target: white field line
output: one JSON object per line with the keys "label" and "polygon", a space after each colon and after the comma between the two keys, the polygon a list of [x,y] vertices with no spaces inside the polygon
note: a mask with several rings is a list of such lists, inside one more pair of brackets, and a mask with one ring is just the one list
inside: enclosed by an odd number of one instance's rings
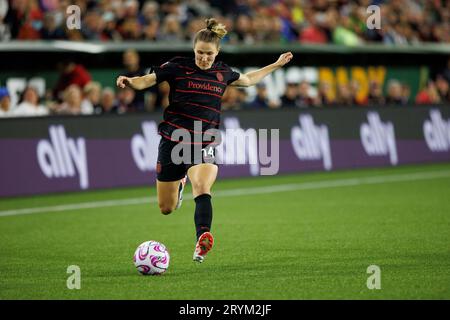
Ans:
{"label": "white field line", "polygon": [[[343,179],[339,179],[297,183],[276,185],[263,187],[244,188],[225,190],[220,190],[213,193],[213,197],[227,197],[242,196],[304,190],[309,190],[329,188],[388,183],[446,178],[450,177],[450,170],[444,170],[444,171],[424,172],[364,177]],[[135,205],[157,203],[157,197],[142,197],[140,198],[134,198],[115,200],[89,202],[43,207],[28,208],[0,211],[0,217],[18,215],[54,212],[60,212],[73,210],[97,208],[113,207],[131,205]],[[192,196],[186,195],[184,199],[192,199]]]}

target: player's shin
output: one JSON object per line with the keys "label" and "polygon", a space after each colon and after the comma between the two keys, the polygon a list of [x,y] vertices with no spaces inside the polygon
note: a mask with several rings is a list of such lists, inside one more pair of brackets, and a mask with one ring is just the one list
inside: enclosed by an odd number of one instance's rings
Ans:
{"label": "player's shin", "polygon": [[211,196],[208,194],[201,194],[194,199],[196,204],[196,206],[194,218],[196,229],[197,241],[202,233],[210,231],[211,227],[212,219],[212,211]]}

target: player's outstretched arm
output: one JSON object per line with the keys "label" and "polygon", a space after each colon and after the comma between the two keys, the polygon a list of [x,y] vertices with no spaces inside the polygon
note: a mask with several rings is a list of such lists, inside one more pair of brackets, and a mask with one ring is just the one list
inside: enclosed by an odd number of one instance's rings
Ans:
{"label": "player's outstretched arm", "polygon": [[293,58],[293,54],[291,52],[287,52],[280,55],[280,56],[276,62],[262,68],[245,74],[241,74],[239,79],[235,81],[230,85],[235,86],[239,86],[246,87],[251,86],[256,84],[260,81],[267,75],[272,72],[282,67],[286,64]]}
{"label": "player's outstretched arm", "polygon": [[145,89],[152,86],[156,84],[156,75],[153,73],[138,77],[131,77],[120,76],[117,78],[116,85],[120,88],[124,88],[128,86],[136,90],[140,90]]}

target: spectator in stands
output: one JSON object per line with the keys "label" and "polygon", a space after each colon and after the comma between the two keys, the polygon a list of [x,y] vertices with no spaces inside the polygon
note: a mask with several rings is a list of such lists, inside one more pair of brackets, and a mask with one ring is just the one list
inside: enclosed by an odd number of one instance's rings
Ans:
{"label": "spectator in stands", "polygon": [[283,95],[281,97],[281,107],[284,108],[293,108],[297,107],[298,89],[298,84],[295,82],[287,81],[285,91]]}
{"label": "spectator in stands", "polygon": [[405,105],[409,103],[411,93],[411,89],[410,86],[404,83],[402,85],[402,104]]}
{"label": "spectator in stands", "polygon": [[337,44],[349,46],[361,44],[362,42],[357,33],[352,30],[351,26],[351,22],[349,17],[344,15],[338,16],[340,15],[335,15],[330,17],[329,24],[331,28],[332,32],[332,38],[334,43]]}
{"label": "spectator in stands", "polygon": [[276,108],[277,104],[272,101],[269,100],[268,95],[266,84],[263,82],[259,82],[256,86],[257,93],[255,97],[251,102],[246,105],[247,108],[257,109],[261,109]]}
{"label": "spectator in stands", "polygon": [[7,22],[5,22],[6,15],[8,11],[9,7],[8,2],[7,0],[0,0],[0,41],[8,41],[11,39],[11,35],[10,26]]}
{"label": "spectator in stands", "polygon": [[160,21],[159,8],[159,3],[155,1],[149,0],[144,3],[144,4],[142,8],[141,13],[139,16],[139,23],[143,26],[149,25],[150,24],[155,21]]}
{"label": "spectator in stands", "polygon": [[136,41],[141,40],[142,36],[141,27],[138,22],[137,19],[131,18],[127,18],[121,25],[119,28],[122,39],[125,40]]}
{"label": "spectator in stands", "polygon": [[438,76],[437,74],[436,80],[435,82],[437,91],[439,95],[440,99],[443,103],[450,103],[450,94],[449,83],[444,77],[444,76],[439,74]]}
{"label": "spectator in stands", "polygon": [[117,29],[118,29],[117,24],[116,18],[113,12],[111,11],[107,11],[102,14],[102,19],[104,23],[103,28],[101,32],[100,38],[104,41],[112,40],[113,41],[118,41],[122,40],[122,37]]}
{"label": "spectator in stands", "polygon": [[53,94],[54,98],[59,100],[62,98],[61,93],[68,87],[73,84],[77,85],[79,88],[83,89],[85,85],[91,81],[91,76],[85,67],[70,60],[66,60],[57,65],[60,72],[59,78],[54,88]]}
{"label": "spectator in stands", "polygon": [[335,103],[331,89],[331,86],[329,82],[325,81],[321,81],[318,86],[317,105],[322,106],[331,105]]}
{"label": "spectator in stands", "polygon": [[265,42],[281,43],[285,43],[286,41],[287,40],[282,37],[283,27],[283,22],[281,18],[276,16],[272,17],[267,17],[266,19],[267,29],[267,33],[266,37]]}
{"label": "spectator in stands", "polygon": [[274,10],[276,13],[275,15],[281,19],[281,34],[280,36],[283,42],[292,42],[298,40],[298,32],[295,24],[292,20],[291,13],[290,9],[281,2],[276,2],[273,6]]}
{"label": "spectator in stands", "polygon": [[397,45],[404,45],[408,43],[407,39],[406,38],[401,31],[401,26],[397,25],[388,25],[390,24],[386,25],[386,32],[385,32],[383,40],[384,44]]}
{"label": "spectator in stands", "polygon": [[81,113],[85,115],[93,114],[95,109],[101,108],[100,107],[101,85],[99,82],[90,81],[84,88],[83,91],[83,99],[81,105]]}
{"label": "spectator in stands", "polygon": [[349,84],[345,83],[342,83],[337,85],[337,96],[336,103],[341,106],[350,106],[355,105],[354,96],[353,98],[352,92],[350,89]]}
{"label": "spectator in stands", "polygon": [[160,23],[158,20],[154,20],[152,21],[143,27],[143,36],[142,34],[143,40],[156,41],[159,39],[160,35],[159,33]]}
{"label": "spectator in stands", "polygon": [[353,98],[353,103],[358,106],[366,106],[368,103],[368,98],[367,96],[363,96],[359,91],[360,89],[360,85],[358,81],[354,80],[352,80],[349,87],[350,89],[351,95]]}
{"label": "spectator in stands", "polygon": [[227,87],[222,98],[222,110],[238,110],[242,108],[242,105],[244,101],[242,101],[242,95],[240,92],[240,88],[239,88],[232,86],[227,86]]}
{"label": "spectator in stands", "polygon": [[67,40],[72,41],[82,41],[84,40],[83,36],[80,31],[81,30],[76,29],[72,29],[70,30],[66,30],[66,34]]}
{"label": "spectator in stands", "polygon": [[119,110],[115,99],[115,95],[114,90],[109,87],[107,87],[103,89],[100,102],[100,108],[96,109],[95,112],[97,114],[116,114],[123,113],[126,111],[124,110]]}
{"label": "spectator in stands", "polygon": [[167,16],[166,16],[163,22],[160,35],[159,40],[169,42],[179,42],[183,40],[183,33],[182,28],[178,20],[176,15],[171,14]]}
{"label": "spectator in stands", "polygon": [[253,44],[255,43],[255,39],[252,33],[251,18],[245,15],[239,15],[236,20],[235,27],[235,31],[239,42],[245,44]]}
{"label": "spectator in stands", "polygon": [[248,102],[247,103],[248,97],[248,93],[246,89],[242,87],[237,87],[238,91],[237,92],[238,99],[240,107],[241,108],[245,108]]}
{"label": "spectator in stands", "polygon": [[385,98],[384,98],[381,85],[378,82],[374,81],[369,84],[368,103],[369,106],[383,106],[385,103]]}
{"label": "spectator in stands", "polygon": [[[125,51],[123,55],[123,64],[126,70],[122,74],[128,77],[133,77],[142,76],[146,74],[146,70],[140,66],[140,57],[137,51],[133,49],[128,49],[130,50]],[[158,89],[156,85],[150,89],[145,91],[141,90],[136,91],[134,97],[132,104],[137,111],[145,111],[145,97],[146,91],[149,91],[151,95],[158,95]]]}
{"label": "spectator in stands", "polygon": [[44,116],[49,114],[49,111],[45,105],[39,104],[39,95],[37,89],[29,85],[23,92],[19,101],[19,103],[13,112],[15,116],[25,117]]}
{"label": "spectator in stands", "polygon": [[99,41],[102,40],[102,34],[104,26],[104,21],[103,21],[99,11],[95,10],[90,10],[85,14],[82,25],[81,32],[85,40],[95,40]]}
{"label": "spectator in stands", "polygon": [[12,116],[11,109],[11,102],[9,93],[6,87],[0,87],[0,117],[8,117]]}
{"label": "spectator in stands", "polygon": [[310,107],[316,105],[315,101],[311,94],[311,87],[309,83],[305,79],[298,84],[298,95],[296,99],[296,106],[299,107]]}
{"label": "spectator in stands", "polygon": [[123,110],[124,113],[133,113],[139,111],[133,102],[135,97],[135,92],[132,88],[128,87],[124,87],[126,88],[118,89],[117,96],[117,106],[119,110]]}
{"label": "spectator in stands", "polygon": [[125,10],[124,14],[125,18],[137,18],[139,13],[139,2],[136,0],[125,0],[122,5],[123,5]]}
{"label": "spectator in stands", "polygon": [[[234,20],[230,17],[232,16],[228,16],[223,18],[222,23],[225,25],[228,32],[222,40],[222,43],[227,44],[235,45],[239,43],[238,37],[235,31],[235,29]],[[201,20],[203,23],[203,19],[198,19]]]}
{"label": "spectator in stands", "polygon": [[58,106],[56,110],[55,109],[56,114],[65,115],[81,115],[82,113],[81,107],[82,97],[82,92],[79,86],[74,83],[66,88],[63,92],[62,96],[64,101]]}
{"label": "spectator in stands", "polygon": [[66,39],[66,35],[63,29],[57,26],[56,18],[55,13],[51,12],[47,12],[44,16],[43,25],[42,29],[40,31],[40,35],[41,39],[46,40],[61,40]]}
{"label": "spectator in stands", "polygon": [[403,105],[404,103],[402,88],[402,85],[398,80],[394,79],[390,79],[387,85],[387,90],[386,105]]}
{"label": "spectator in stands", "polygon": [[40,39],[40,35],[39,30],[42,24],[43,16],[38,4],[37,1],[21,0],[12,0],[10,3],[10,7],[5,19],[5,22],[9,24],[11,33],[13,39],[26,40],[35,40]]}
{"label": "spectator in stands", "polygon": [[196,18],[189,21],[186,29],[185,40],[191,42],[194,40],[195,35],[197,31],[203,28],[204,24],[204,19],[200,18]]}
{"label": "spectator in stands", "polygon": [[267,41],[268,35],[268,27],[266,23],[266,19],[264,16],[260,15],[256,15],[252,17],[252,28],[255,40],[258,43],[262,43]]}
{"label": "spectator in stands", "polygon": [[416,103],[419,104],[439,104],[441,101],[438,91],[435,84],[432,80],[429,80],[424,88],[417,94],[416,99]]}
{"label": "spectator in stands", "polygon": [[316,20],[316,15],[311,15],[313,16],[307,16],[306,19],[307,22],[305,27],[302,30],[299,38],[300,42],[305,43],[313,43],[324,44],[329,42],[329,40],[325,31],[319,24]]}
{"label": "spectator in stands", "polygon": [[186,0],[182,1],[178,0],[163,0],[161,6],[160,5],[161,12],[161,16],[165,17],[169,15],[174,15],[181,24],[182,20],[186,18],[186,16],[182,17],[185,13],[184,9]]}

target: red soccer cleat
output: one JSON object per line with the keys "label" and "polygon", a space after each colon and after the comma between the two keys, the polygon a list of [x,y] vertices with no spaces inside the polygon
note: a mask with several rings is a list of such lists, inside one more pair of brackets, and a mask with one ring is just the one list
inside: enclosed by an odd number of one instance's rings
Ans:
{"label": "red soccer cleat", "polygon": [[206,255],[212,248],[214,243],[214,239],[211,233],[209,232],[204,232],[199,238],[197,242],[193,256],[193,260],[202,263]]}

